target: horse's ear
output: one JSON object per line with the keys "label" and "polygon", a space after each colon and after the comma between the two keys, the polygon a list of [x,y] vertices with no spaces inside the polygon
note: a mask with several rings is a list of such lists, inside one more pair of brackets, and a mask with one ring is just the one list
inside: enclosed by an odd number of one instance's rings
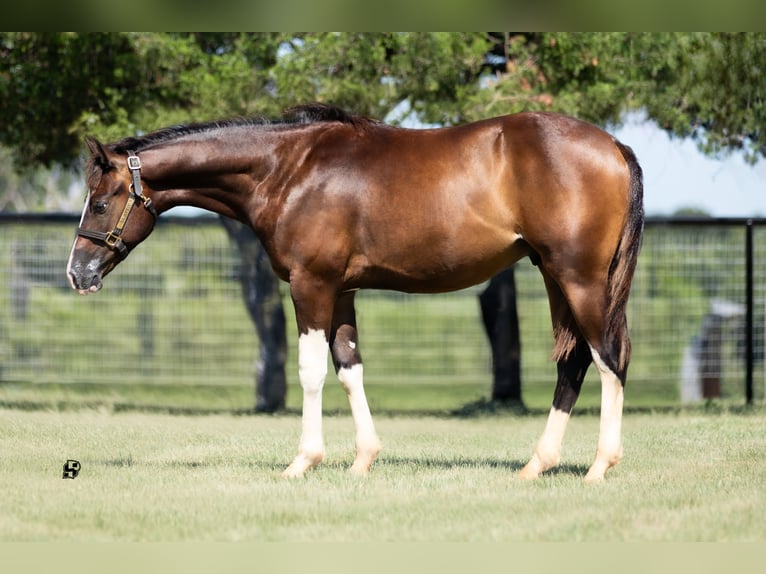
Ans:
{"label": "horse's ear", "polygon": [[115,166],[110,159],[106,150],[100,142],[94,138],[86,137],[85,141],[91,154],[91,157],[96,165],[98,165],[105,171],[111,169]]}

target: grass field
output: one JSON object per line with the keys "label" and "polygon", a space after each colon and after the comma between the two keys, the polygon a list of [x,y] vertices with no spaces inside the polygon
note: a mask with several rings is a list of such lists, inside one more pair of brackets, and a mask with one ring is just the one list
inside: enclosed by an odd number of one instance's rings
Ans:
{"label": "grass field", "polygon": [[[357,479],[346,472],[353,459],[352,421],[344,414],[326,417],[327,462],[301,480],[283,480],[279,474],[295,453],[301,424],[297,416],[177,415],[80,407],[67,411],[0,409],[0,481],[0,539],[4,541],[678,541],[766,541],[766,432],[766,411],[760,407],[741,412],[723,408],[650,413],[628,412],[625,419],[625,458],[601,486],[585,485],[582,480],[595,448],[598,420],[592,413],[573,417],[564,445],[561,467],[533,483],[518,482],[513,476],[526,461],[545,422],[541,415],[518,416],[508,412],[464,417],[425,415],[375,417],[385,447],[369,478]],[[81,461],[82,469],[76,480],[62,480],[62,468],[67,458]]]}

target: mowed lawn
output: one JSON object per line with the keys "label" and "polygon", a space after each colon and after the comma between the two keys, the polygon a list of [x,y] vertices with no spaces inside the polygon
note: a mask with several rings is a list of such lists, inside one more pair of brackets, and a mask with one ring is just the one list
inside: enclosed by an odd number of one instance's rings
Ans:
{"label": "mowed lawn", "polygon": [[[585,485],[582,480],[594,452],[598,428],[598,416],[587,414],[573,417],[564,444],[561,467],[535,482],[520,482],[514,476],[530,455],[546,419],[539,415],[516,416],[508,413],[470,417],[422,416],[377,416],[376,423],[385,447],[370,476],[362,480],[346,473],[353,459],[353,423],[347,415],[325,417],[327,461],[302,479],[285,481],[279,474],[295,454],[301,423],[297,415],[263,416],[209,415],[185,416],[87,409],[65,412],[0,409],[0,539],[4,541],[642,541],[766,541],[766,412],[760,406],[747,413],[688,411],[670,414],[628,413],[625,418],[625,458],[602,485]],[[61,478],[66,459],[77,459],[83,468],[74,480]]]}

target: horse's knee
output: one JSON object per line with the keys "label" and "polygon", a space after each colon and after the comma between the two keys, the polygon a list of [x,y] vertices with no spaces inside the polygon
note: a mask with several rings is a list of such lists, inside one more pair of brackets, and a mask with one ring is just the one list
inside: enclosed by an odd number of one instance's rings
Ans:
{"label": "horse's knee", "polygon": [[334,365],[337,371],[354,367],[362,362],[361,356],[359,352],[356,331],[355,327],[348,325],[342,325],[335,331],[331,346],[331,352]]}
{"label": "horse's knee", "polygon": [[363,388],[363,366],[360,362],[350,367],[341,367],[338,371],[338,378],[345,391],[349,396],[359,391]]}
{"label": "horse's knee", "polygon": [[327,352],[328,344],[324,332],[325,331],[309,329],[307,333],[301,334],[299,338],[299,377],[300,383],[304,391],[309,393],[320,392],[327,374]]}

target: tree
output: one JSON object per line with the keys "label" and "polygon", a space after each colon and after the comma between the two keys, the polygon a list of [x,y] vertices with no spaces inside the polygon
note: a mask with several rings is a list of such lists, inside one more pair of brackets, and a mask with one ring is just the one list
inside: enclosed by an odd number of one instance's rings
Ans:
{"label": "tree", "polygon": [[84,110],[101,113],[104,124],[118,123],[126,99],[134,97],[132,91],[128,89],[127,81],[138,73],[138,63],[124,35],[103,34],[27,33],[3,33],[0,37],[0,119],[2,143],[13,150],[19,166],[34,164],[71,163],[77,156],[81,141],[75,132]]}
{"label": "tree", "polygon": [[253,113],[273,116],[292,105],[313,100],[331,102],[361,114],[383,118],[403,102],[424,122],[449,125],[522,110],[553,110],[571,114],[600,125],[617,124],[626,110],[642,109],[672,135],[696,139],[706,153],[741,152],[753,161],[766,153],[764,97],[766,82],[759,68],[766,45],[766,33],[464,33],[4,33],[0,34],[0,143],[12,148],[19,165],[76,164],[84,133],[108,140],[174,123]]}
{"label": "tree", "polygon": [[[765,34],[673,33],[248,33],[0,33],[0,143],[12,150],[17,166],[77,165],[84,134],[108,140],[170,124],[235,115],[260,114],[273,117],[289,106],[314,100],[337,104],[359,114],[385,119],[402,105],[423,122],[450,125],[507,113],[534,110],[561,111],[604,126],[619,123],[627,110],[641,109],[673,136],[695,139],[706,153],[740,152],[753,162],[766,154],[765,81],[759,66],[766,49]],[[6,186],[5,197],[24,198],[15,187]],[[2,165],[0,178],[17,186]],[[44,193],[46,186],[38,185],[35,193]],[[26,203],[0,201],[0,206]]]}
{"label": "tree", "polygon": [[698,33],[678,36],[668,60],[667,77],[657,84],[657,89],[651,97],[645,97],[642,102],[649,116],[672,135],[697,141],[703,152],[713,155],[729,152],[740,152],[752,163],[766,156],[766,79],[761,68],[766,50],[766,33]]}
{"label": "tree", "polygon": [[0,143],[13,148],[18,166],[62,164],[73,165],[79,158],[83,136],[90,133],[108,141],[137,131],[145,131],[172,123],[225,115],[253,113],[251,93],[260,87],[258,70],[273,65],[276,49],[273,35],[248,36],[227,34],[81,33],[1,33],[0,41]]}
{"label": "tree", "polygon": [[643,109],[651,119],[673,136],[695,140],[703,152],[713,155],[729,152],[740,153],[753,162],[766,155],[766,103],[766,80],[761,70],[763,56],[766,51],[766,33],[534,33],[506,35],[505,68],[486,80],[492,89],[473,92],[465,109],[469,118],[491,111],[490,115],[526,110],[554,110],[570,114],[600,125],[619,124],[626,111]]}

